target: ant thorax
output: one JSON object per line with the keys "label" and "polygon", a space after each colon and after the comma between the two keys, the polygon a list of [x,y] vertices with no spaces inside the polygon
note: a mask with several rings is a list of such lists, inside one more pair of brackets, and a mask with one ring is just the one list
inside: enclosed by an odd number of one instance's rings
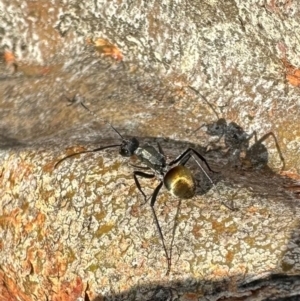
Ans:
{"label": "ant thorax", "polygon": [[166,166],[166,163],[165,156],[157,150],[151,145],[147,143],[141,147],[138,147],[135,152],[135,154],[139,159],[142,162],[148,167],[155,171],[161,172],[162,174]]}

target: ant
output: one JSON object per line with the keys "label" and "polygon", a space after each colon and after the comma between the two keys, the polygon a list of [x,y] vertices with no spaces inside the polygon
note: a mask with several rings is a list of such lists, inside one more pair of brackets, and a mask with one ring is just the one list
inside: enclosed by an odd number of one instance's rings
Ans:
{"label": "ant", "polygon": [[[224,135],[224,142],[229,154],[231,154],[231,160],[240,159],[242,153],[244,154],[242,158],[242,162],[247,166],[263,166],[267,164],[268,160],[268,152],[266,147],[262,143],[271,136],[273,137],[277,151],[278,151],[279,157],[282,163],[282,171],[285,167],[285,161],[280,149],[277,139],[273,132],[269,132],[264,135],[259,139],[257,139],[257,134],[255,130],[250,134],[246,133],[243,128],[234,122],[227,123],[223,117],[217,120],[219,121],[209,124],[203,125],[198,128],[192,132],[198,131],[202,127],[206,126],[207,130],[205,131],[211,136],[217,136],[220,138],[215,142],[219,142]],[[250,148],[249,146],[249,142],[254,136],[255,142]]]}
{"label": "ant", "polygon": [[[284,170],[285,166],[285,161],[281,151],[276,137],[273,132],[268,132],[259,139],[258,140],[256,131],[254,131],[250,134],[246,133],[241,126],[234,122],[227,123],[224,118],[220,118],[218,113],[210,102],[195,88],[191,86],[186,86],[191,90],[197,94],[210,108],[214,113],[218,119],[217,121],[209,124],[203,124],[191,133],[194,133],[203,127],[206,127],[207,134],[211,136],[218,136],[218,140],[215,142],[219,142],[224,135],[224,142],[227,149],[227,153],[230,157],[230,161],[234,162],[238,160],[243,164],[249,167],[264,167],[268,162],[268,153],[267,149],[263,144],[263,142],[272,136],[274,140],[277,151],[282,164],[281,170]],[[249,143],[253,136],[256,139],[253,145],[249,147]],[[211,147],[208,147],[207,152],[211,151]]]}
{"label": "ant", "polygon": [[[146,195],[142,189],[138,177],[151,179],[156,177],[159,181],[159,183],[154,190],[151,197],[150,204],[154,219],[161,241],[167,261],[167,270],[166,275],[169,274],[171,267],[171,255],[169,257],[162,232],[154,207],[159,192],[163,186],[174,196],[183,199],[189,199],[195,196],[196,190],[196,185],[195,180],[190,170],[185,166],[192,156],[205,175],[214,186],[214,183],[203,168],[199,163],[194,156],[200,159],[206,166],[209,171],[215,173],[210,167],[205,158],[197,151],[190,147],[184,151],[174,159],[168,162],[162,148],[158,142],[157,145],[158,149],[147,143],[141,146],[137,138],[125,139],[114,126],[108,123],[121,139],[122,143],[100,147],[95,149],[78,152],[64,157],[57,162],[54,167],[55,168],[64,160],[79,154],[95,152],[101,151],[110,148],[119,147],[119,154],[123,157],[131,157],[135,155],[145,167],[133,166],[137,168],[149,169],[153,173],[147,173],[137,170],[133,170],[133,177],[137,188],[143,196],[146,204],[148,200]],[[91,114],[98,119],[98,118],[81,100],[80,102],[81,106]],[[230,209],[231,208],[224,204],[226,206]]]}

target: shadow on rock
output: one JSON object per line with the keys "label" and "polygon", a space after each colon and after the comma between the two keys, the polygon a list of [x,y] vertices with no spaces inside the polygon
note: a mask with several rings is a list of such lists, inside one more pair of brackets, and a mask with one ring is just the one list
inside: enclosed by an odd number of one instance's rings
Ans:
{"label": "shadow on rock", "polygon": [[[100,295],[94,299],[90,300],[86,292],[85,301],[100,301],[104,300],[109,301],[115,300],[142,301],[157,301],[196,300],[200,301],[209,300],[255,300],[294,301],[299,300],[300,294],[295,291],[291,291],[291,287],[299,287],[300,279],[300,275],[293,275],[275,274],[269,273],[269,274],[257,277],[251,277],[243,278],[243,275],[236,276],[235,279],[226,279],[218,281],[200,281],[193,278],[186,279],[185,281],[177,281],[165,283],[150,283],[146,285],[138,285],[127,291],[121,293],[113,292],[104,295]],[[231,290],[233,285],[236,287],[234,292]]]}

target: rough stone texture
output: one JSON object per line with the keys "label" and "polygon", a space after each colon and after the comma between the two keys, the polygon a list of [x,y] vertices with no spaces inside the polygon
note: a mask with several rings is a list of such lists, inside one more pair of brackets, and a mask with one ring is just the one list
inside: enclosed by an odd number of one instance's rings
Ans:
{"label": "rough stone texture", "polygon": [[[287,62],[298,69],[300,25],[300,14],[298,1],[116,1],[16,1],[0,0],[0,48],[11,51],[17,56],[14,64],[0,62],[0,156],[1,160],[0,195],[0,300],[271,300],[288,296],[296,298],[300,295],[300,242],[299,224],[300,164],[299,87],[292,86],[286,78]],[[133,166],[114,149],[67,159],[54,170],[54,163],[67,154],[119,142],[118,137],[106,122],[114,125],[124,136],[135,136],[142,142],[161,143],[168,158],[174,158],[190,145],[203,154],[218,174],[210,174],[216,186],[211,186],[192,161],[189,166],[195,174],[198,187],[196,196],[192,200],[179,201],[164,190],[159,195],[156,208],[168,249],[172,256],[171,274],[166,277],[166,261],[149,206],[145,204],[132,179]],[[158,183],[154,180],[142,180],[142,187],[149,196]],[[91,117],[75,100],[82,99],[99,118]],[[89,41],[100,38],[109,41],[106,47],[94,47]],[[124,57],[120,61],[106,49],[119,49]],[[230,210],[220,203],[237,207],[237,211]],[[258,142],[248,136],[257,131]],[[274,136],[263,136],[272,131]]]}

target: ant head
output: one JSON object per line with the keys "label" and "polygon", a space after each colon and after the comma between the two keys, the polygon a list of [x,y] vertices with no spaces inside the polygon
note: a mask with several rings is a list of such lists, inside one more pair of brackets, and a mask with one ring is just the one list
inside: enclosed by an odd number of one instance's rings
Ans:
{"label": "ant head", "polygon": [[133,155],[136,150],[139,146],[139,141],[135,138],[133,137],[132,139],[128,140],[123,140],[120,148],[120,152],[119,152],[121,156],[125,157],[129,157]]}
{"label": "ant head", "polygon": [[[124,139],[122,135],[119,132],[113,125],[108,122],[106,123],[110,125],[110,126],[117,134],[122,140],[122,143],[119,145],[112,145],[104,147],[95,150],[102,150],[108,148],[119,146],[120,146],[120,150],[119,152],[121,156],[125,157],[129,157],[133,155],[136,150],[139,146],[139,141],[135,138],[133,138],[129,140]],[[94,112],[90,111],[90,110],[81,100],[80,102],[81,106],[97,119],[98,119]]]}
{"label": "ant head", "polygon": [[219,118],[217,122],[214,122],[206,125],[207,127],[207,133],[212,136],[222,136],[226,130],[227,124],[226,120],[223,118]]}

